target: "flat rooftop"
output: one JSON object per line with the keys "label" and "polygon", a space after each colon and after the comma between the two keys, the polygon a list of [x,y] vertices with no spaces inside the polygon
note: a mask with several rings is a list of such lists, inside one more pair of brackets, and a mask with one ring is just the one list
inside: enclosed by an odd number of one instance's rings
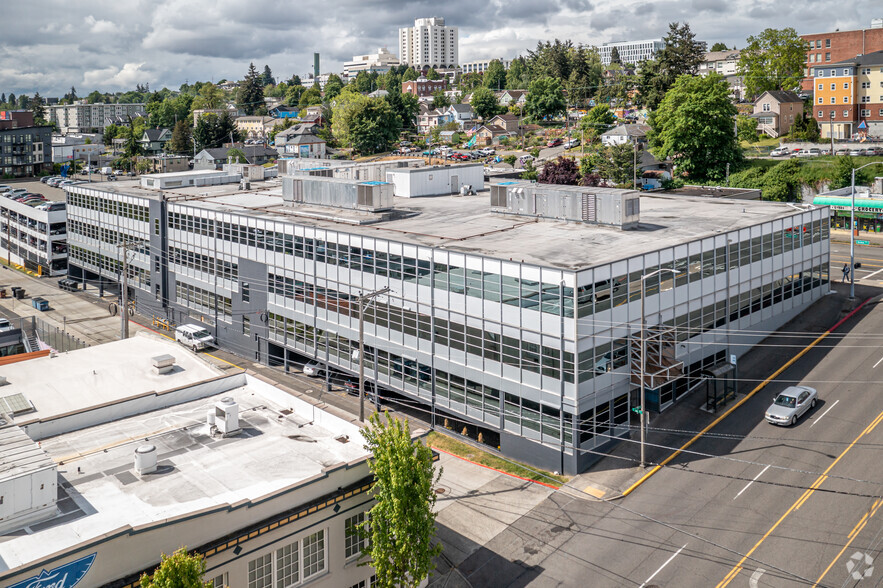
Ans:
{"label": "flat rooftop", "polygon": [[[237,184],[180,188],[162,191],[143,189],[133,181],[117,182],[106,191],[157,199],[163,194],[175,197],[177,203],[225,212],[242,213],[277,221],[283,218],[297,224],[508,260],[513,260],[566,270],[579,270],[800,213],[787,203],[752,201],[655,194],[640,194],[640,228],[626,231],[596,225],[491,213],[489,192],[481,192],[476,196],[445,196],[421,198],[394,198],[394,213],[372,213],[312,205],[283,206],[281,182],[277,179],[263,182],[252,182],[252,191],[242,192]],[[70,186],[72,192],[84,187],[101,190],[104,186]],[[248,206],[249,201],[260,202],[261,207]]]}
{"label": "flat rooftop", "polygon": [[[205,362],[173,341],[155,335],[139,334],[129,339],[33,359],[3,366],[3,374],[10,383],[0,389],[0,396],[23,395],[35,410],[15,416],[14,423],[20,426],[36,421],[44,420],[150,393],[159,393],[191,385],[226,374]],[[151,358],[165,353],[175,357],[175,368],[172,373],[161,375],[153,373]]]}
{"label": "flat rooftop", "polygon": [[[358,427],[259,380],[245,377],[246,384],[211,396],[41,440],[41,448],[59,468],[58,510],[55,517],[0,536],[0,571],[10,569],[118,530],[145,525],[200,511],[266,498],[319,475],[329,467],[363,460],[367,455]],[[207,412],[223,397],[232,397],[239,406],[240,434],[225,438],[211,433],[206,421]],[[139,475],[134,469],[134,450],[147,443],[157,447],[158,468],[155,473]],[[75,397],[82,389],[72,386],[68,391]]]}

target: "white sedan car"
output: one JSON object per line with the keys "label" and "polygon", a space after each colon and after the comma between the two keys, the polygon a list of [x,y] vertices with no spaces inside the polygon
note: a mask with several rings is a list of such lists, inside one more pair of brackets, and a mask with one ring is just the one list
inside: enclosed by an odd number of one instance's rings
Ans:
{"label": "white sedan car", "polygon": [[799,417],[811,408],[815,407],[817,402],[817,390],[806,386],[790,386],[776,396],[773,403],[766,411],[765,418],[769,423],[780,425],[795,425]]}

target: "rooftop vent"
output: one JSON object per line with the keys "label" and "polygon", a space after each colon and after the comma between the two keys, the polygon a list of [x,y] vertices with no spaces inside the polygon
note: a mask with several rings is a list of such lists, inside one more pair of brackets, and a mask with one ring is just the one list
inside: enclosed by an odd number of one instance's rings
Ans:
{"label": "rooftop vent", "polygon": [[0,376],[0,386],[4,386],[8,384],[8,380],[6,376]]}
{"label": "rooftop vent", "polygon": [[175,358],[168,354],[156,356],[151,358],[154,373],[161,375],[170,373],[174,370],[175,364]]}
{"label": "rooftop vent", "polygon": [[140,446],[135,450],[134,465],[135,471],[140,475],[152,473],[157,470],[157,452],[155,445],[146,444]]}

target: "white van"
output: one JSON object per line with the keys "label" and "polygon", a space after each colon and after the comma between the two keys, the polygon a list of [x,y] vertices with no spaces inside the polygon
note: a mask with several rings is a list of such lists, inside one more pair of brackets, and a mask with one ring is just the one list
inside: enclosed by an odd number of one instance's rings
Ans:
{"label": "white van", "polygon": [[214,346],[214,339],[210,332],[201,326],[190,324],[185,324],[176,328],[175,335],[176,341],[190,348],[194,351],[206,349],[208,347]]}
{"label": "white van", "polygon": [[103,175],[112,175],[113,171],[111,167],[104,167],[100,168],[100,174]]}

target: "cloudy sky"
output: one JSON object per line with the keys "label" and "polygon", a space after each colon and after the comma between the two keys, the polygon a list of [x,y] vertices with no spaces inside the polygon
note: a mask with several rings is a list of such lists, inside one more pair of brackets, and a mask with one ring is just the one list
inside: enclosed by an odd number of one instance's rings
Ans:
{"label": "cloudy sky", "polygon": [[869,27],[871,18],[883,16],[869,7],[874,3],[841,0],[832,18],[831,0],[804,0],[799,10],[786,9],[782,3],[771,0],[520,0],[450,0],[446,2],[383,0],[329,0],[301,3],[284,0],[74,0],[6,0],[0,26],[0,91],[58,97],[74,86],[81,97],[96,89],[109,92],[132,89],[138,83],[175,89],[185,82],[242,78],[251,61],[261,70],[266,63],[278,79],[312,71],[312,52],[321,52],[323,72],[340,71],[344,61],[386,45],[395,53],[399,27],[413,25],[414,17],[443,16],[447,24],[459,27],[460,61],[498,57],[510,58],[536,46],[537,41],[558,38],[591,45],[614,41],[664,37],[669,21],[687,21],[700,40],[743,46],[746,37],[768,27],[794,27],[800,34]]}

